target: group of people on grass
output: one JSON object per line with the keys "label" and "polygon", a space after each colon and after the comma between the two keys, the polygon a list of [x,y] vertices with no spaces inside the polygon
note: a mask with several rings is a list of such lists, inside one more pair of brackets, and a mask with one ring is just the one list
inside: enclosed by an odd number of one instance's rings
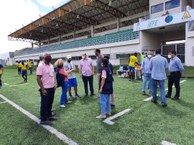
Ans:
{"label": "group of people on grass", "polygon": [[29,68],[30,74],[31,76],[33,72],[33,62],[30,60],[28,60],[27,63],[23,61],[20,62],[19,60],[16,64],[18,71],[18,75],[21,75],[25,83],[26,81],[27,83],[27,78],[28,72],[27,71]]}
{"label": "group of people on grass", "polygon": [[[44,56],[40,56],[40,60],[37,67],[36,73],[37,77],[37,81],[40,88],[41,104],[40,108],[41,124],[47,125],[51,125],[53,120],[57,120],[53,115],[52,109],[52,105],[54,100],[55,91],[57,87],[61,87],[62,91],[59,104],[61,108],[65,108],[65,104],[71,103],[67,95],[68,94],[70,98],[81,98],[78,92],[78,84],[77,79],[75,74],[76,70],[76,67],[72,60],[71,54],[66,56],[66,63],[63,59],[58,59],[55,63],[55,68],[52,64],[52,58],[50,54],[45,54]],[[147,81],[150,94],[153,96],[152,102],[156,104],[158,103],[157,89],[159,86],[160,90],[161,104],[163,107],[167,107],[166,98],[171,98],[172,92],[172,87],[174,83],[176,89],[176,93],[173,99],[178,100],[180,96],[180,79],[184,71],[184,68],[180,59],[176,55],[176,51],[170,51],[168,57],[170,61],[168,62],[166,58],[161,55],[161,50],[156,50],[155,54],[149,51],[146,55],[142,56],[141,69],[142,74],[143,78],[142,91],[143,95],[146,95]],[[95,118],[100,119],[107,118],[107,115],[111,115],[111,108],[115,106],[115,97],[113,93],[113,67],[109,60],[109,56],[103,56],[100,50],[96,48],[95,53],[96,57],[97,55],[96,67],[99,97],[101,113]],[[85,96],[86,97],[89,95],[89,89],[91,96],[95,95],[94,91],[93,82],[95,71],[93,63],[91,59],[84,52],[78,66],[80,78],[82,78],[84,88]],[[130,80],[134,80],[135,67],[138,63],[137,53],[134,53],[134,55],[130,56],[129,63],[129,74]],[[17,63],[18,69],[18,74],[21,74],[25,82],[27,82],[27,67],[31,71],[32,65],[23,63]],[[167,67],[170,74],[168,80],[168,91],[166,95],[165,89],[166,71]],[[0,89],[2,85],[1,78],[3,72],[3,67],[4,66],[0,65]],[[72,87],[74,90],[75,95],[72,94]],[[88,84],[90,86],[88,91]]]}
{"label": "group of people on grass", "polygon": [[[150,91],[150,93],[153,97],[152,102],[156,104],[158,103],[157,89],[159,85],[160,91],[161,104],[163,107],[167,107],[166,98],[171,98],[172,92],[172,87],[174,83],[176,89],[176,93],[173,97],[172,99],[174,100],[178,100],[180,97],[180,79],[184,71],[184,69],[183,64],[182,64],[180,59],[176,56],[176,51],[170,51],[168,57],[169,61],[170,60],[169,64],[165,57],[161,56],[161,50],[157,50],[155,55],[154,56],[152,52],[148,52],[146,58],[143,59],[141,67],[142,67],[143,82],[142,87],[142,91],[143,95],[146,95],[146,85],[148,81],[148,87]],[[170,74],[168,80],[168,91],[166,95],[165,89],[166,71],[167,67]]]}
{"label": "group of people on grass", "polygon": [[[184,69],[183,64],[182,64],[180,59],[176,56],[176,51],[170,51],[168,56],[169,62],[169,64],[165,57],[161,56],[161,51],[159,48],[154,55],[152,51],[148,51],[146,55],[142,52],[141,59],[141,75],[143,76],[142,93],[144,95],[152,95],[153,97],[152,102],[156,104],[158,103],[157,89],[159,86],[160,90],[160,94],[162,107],[167,107],[166,98],[171,98],[172,92],[172,87],[174,83],[176,89],[176,93],[174,97],[171,99],[176,100],[178,100],[180,96],[180,79],[184,71]],[[137,53],[133,53],[135,54],[131,56],[130,55],[128,71],[129,69],[129,81],[134,80],[136,66],[139,65],[138,62]],[[170,74],[168,78],[168,91],[166,94],[165,90],[166,70],[167,68],[169,73]],[[147,81],[148,83],[149,94],[147,94],[146,91],[147,85]]]}
{"label": "group of people on grass", "polygon": [[[52,106],[54,99],[55,90],[58,86],[62,88],[62,92],[59,103],[61,108],[65,108],[65,104],[72,103],[67,96],[67,93],[69,93],[69,97],[74,98],[80,98],[77,87],[78,87],[77,79],[75,73],[76,67],[72,61],[71,55],[67,55],[66,60],[67,60],[65,63],[63,59],[58,59],[55,63],[56,70],[51,63],[52,59],[51,54],[45,54],[42,61],[39,62],[36,72],[37,77],[37,81],[40,88],[41,104],[40,110],[41,122],[39,123],[46,125],[52,125],[51,121],[56,120],[52,113]],[[111,105],[114,106],[115,100],[113,93],[113,76],[112,78],[113,69],[112,65],[109,61],[109,57],[101,55],[100,49],[95,49],[95,53],[97,57],[97,66],[96,71],[97,69],[98,83],[98,87],[100,102],[101,114],[95,118],[99,119],[106,118],[106,115],[111,115]],[[79,74],[82,79],[86,98],[89,95],[88,84],[90,89],[90,95],[95,96],[93,84],[94,66],[92,60],[88,57],[86,53],[84,53],[81,60],[80,60],[78,68],[79,68]],[[74,88],[75,96],[72,95],[71,88]],[[55,74],[55,70],[56,72],[56,77]]]}

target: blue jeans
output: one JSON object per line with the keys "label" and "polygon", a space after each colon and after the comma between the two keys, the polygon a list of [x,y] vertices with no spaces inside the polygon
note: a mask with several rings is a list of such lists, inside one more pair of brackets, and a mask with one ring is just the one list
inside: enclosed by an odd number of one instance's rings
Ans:
{"label": "blue jeans", "polygon": [[148,81],[148,85],[151,92],[152,92],[151,81],[151,74],[144,74],[143,82],[142,87],[142,91],[145,92],[146,90],[146,86]]}
{"label": "blue jeans", "polygon": [[60,98],[60,105],[65,105],[63,104],[68,103],[67,91],[68,89],[68,82],[64,82],[64,84],[62,88],[62,94]]}
{"label": "blue jeans", "polygon": [[100,94],[100,101],[101,115],[106,115],[106,113],[110,113],[111,111],[111,110],[110,95],[108,94]]}
{"label": "blue jeans", "polygon": [[166,98],[165,94],[166,96],[165,91],[165,80],[156,80],[152,79],[152,87],[153,91],[152,94],[154,103],[155,101],[156,103],[158,99],[157,94],[157,84],[159,84],[160,89],[160,93],[161,101],[162,105],[166,104]]}

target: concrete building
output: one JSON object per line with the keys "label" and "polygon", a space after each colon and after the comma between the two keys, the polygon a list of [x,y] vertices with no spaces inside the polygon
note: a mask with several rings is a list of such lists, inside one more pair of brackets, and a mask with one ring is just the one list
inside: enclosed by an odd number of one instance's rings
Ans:
{"label": "concrete building", "polygon": [[[102,53],[106,55],[110,55],[111,61],[114,65],[127,64],[128,62],[129,55],[135,52],[140,52],[154,51],[161,48],[164,56],[166,56],[171,49],[175,49],[184,64],[190,66],[194,66],[194,8],[194,0],[135,0],[137,1],[129,0],[122,0],[114,1],[110,0],[96,1],[85,0],[75,1],[73,0],[34,22],[9,35],[10,39],[32,40],[32,48],[25,49],[18,52],[14,55],[16,60],[26,60],[30,59],[37,60],[40,54],[47,53],[45,52],[51,53],[54,59],[61,58],[65,58],[68,54],[72,55],[75,63],[77,64],[83,53],[86,53],[95,61],[94,51],[96,48],[101,49]],[[70,4],[71,6],[71,10],[67,10]],[[48,26],[52,34],[47,30]],[[64,14],[68,12],[68,16]],[[34,47],[34,45],[38,45],[38,47]],[[78,5],[79,2],[80,8]]]}

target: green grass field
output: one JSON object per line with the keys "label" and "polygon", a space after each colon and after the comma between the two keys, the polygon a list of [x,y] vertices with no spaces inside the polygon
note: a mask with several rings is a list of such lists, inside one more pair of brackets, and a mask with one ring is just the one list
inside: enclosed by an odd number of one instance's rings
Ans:
{"label": "green grass field", "polygon": [[[185,83],[181,84],[182,89],[181,96],[182,97],[180,101],[174,101],[170,99],[167,100],[168,106],[167,108],[163,108],[159,105],[155,105],[150,102],[142,102],[145,98],[141,93],[141,81],[129,82],[128,79],[118,78],[115,75],[115,83],[116,107],[113,111],[113,115],[130,107],[133,111],[115,120],[115,124],[112,126],[107,125],[101,121],[94,118],[99,114],[99,102],[97,98],[97,95],[93,97],[82,97],[81,99],[75,100],[64,109],[59,108],[59,101],[61,89],[57,89],[53,106],[53,109],[57,114],[58,121],[54,122],[53,127],[81,145],[155,145],[159,145],[162,140],[166,140],[181,145],[194,145],[193,131],[194,125],[194,104],[193,99],[194,89],[191,89],[194,84],[194,80],[188,79]],[[0,115],[1,113],[0,122],[0,145],[60,145],[64,143],[24,115],[7,103],[5,104],[0,104]],[[40,98],[36,81],[36,75],[29,76],[28,84],[21,85],[22,79],[17,73],[17,69],[5,69],[4,75],[2,81],[10,85],[4,85],[0,93],[36,116],[39,117]],[[82,81],[78,78],[79,88],[79,95],[84,96]],[[97,77],[95,76],[95,82],[94,83],[97,91]],[[1,98],[0,102],[4,101]]]}

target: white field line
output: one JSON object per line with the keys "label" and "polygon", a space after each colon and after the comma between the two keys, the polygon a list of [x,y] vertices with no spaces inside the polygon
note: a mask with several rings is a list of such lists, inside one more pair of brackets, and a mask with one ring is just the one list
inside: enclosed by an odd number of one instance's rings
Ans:
{"label": "white field line", "polygon": [[[153,97],[152,96],[143,100],[145,102],[151,101]],[[182,80],[181,82],[180,80],[180,84],[184,83],[185,81],[186,83],[186,80]],[[168,88],[165,90],[168,91]],[[175,88],[174,84],[173,87],[174,88]]]}
{"label": "white field line", "polygon": [[121,116],[122,116],[127,113],[131,111],[131,109],[127,108],[129,109],[126,109],[108,118],[103,121],[105,123],[109,125],[114,125],[115,123],[111,120],[113,120]]}
{"label": "white field line", "polygon": [[2,101],[4,102],[0,102],[0,104],[3,104],[8,102],[6,101]]}
{"label": "white field line", "polygon": [[[41,126],[47,130],[65,143],[69,145],[78,145],[78,144],[69,138],[65,135],[58,131],[54,128],[50,126],[44,125],[39,125]],[[0,98],[1,98],[11,105],[18,110],[27,116],[34,121],[39,124],[40,123],[40,119],[35,116],[26,110],[16,104],[10,100],[5,97],[1,95],[0,94]]]}
{"label": "white field line", "polygon": [[4,83],[4,85],[12,87],[19,86],[28,85],[30,83],[19,84],[15,85],[11,85],[7,83]]}
{"label": "white field line", "polygon": [[175,143],[171,143],[167,141],[163,141],[162,140],[161,145],[177,145]]}
{"label": "white field line", "polygon": [[[185,81],[186,83],[186,80],[182,80],[181,82],[180,80],[180,84],[184,83]],[[168,91],[168,88],[165,90]],[[174,88],[175,88],[174,84],[173,87]]]}

